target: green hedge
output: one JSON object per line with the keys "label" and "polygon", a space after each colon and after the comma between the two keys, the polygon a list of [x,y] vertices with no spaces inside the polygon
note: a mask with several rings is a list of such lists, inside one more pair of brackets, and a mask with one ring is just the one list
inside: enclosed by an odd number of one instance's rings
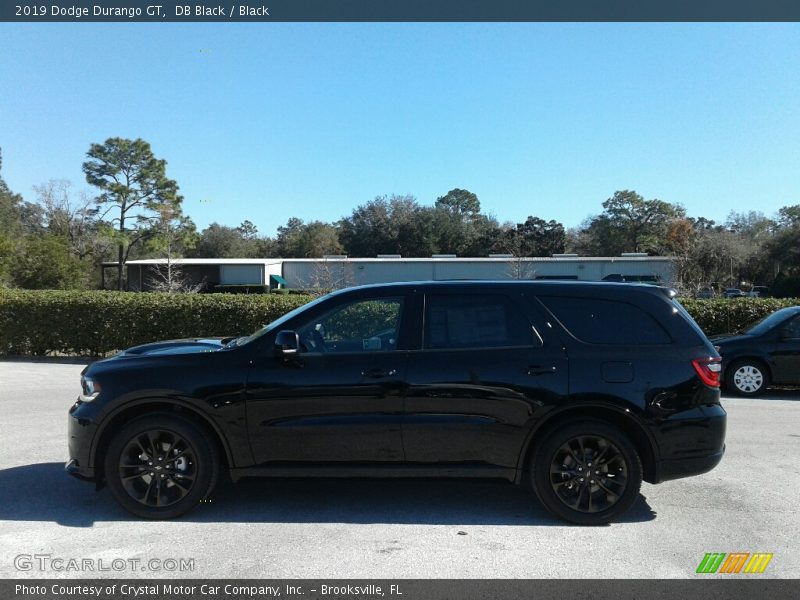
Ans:
{"label": "green hedge", "polygon": [[209,293],[253,294],[265,294],[270,293],[274,294],[293,295],[312,296],[314,297],[330,293],[332,289],[312,288],[303,289],[299,288],[279,288],[271,289],[269,285],[241,284],[221,284],[213,287]]}
{"label": "green hedge", "polygon": [[743,329],[773,312],[785,307],[800,305],[800,298],[745,298],[691,299],[681,298],[681,303],[691,315],[708,336],[725,333],[731,333]]}
{"label": "green hedge", "polygon": [[[0,354],[37,355],[55,354],[101,356],[138,344],[167,339],[200,336],[235,336],[248,334],[285,313],[309,301],[312,296],[275,294],[173,294],[84,291],[54,291],[0,290]],[[739,298],[706,300],[682,299],[682,303],[708,335],[735,331],[781,308],[800,304],[800,299]]]}
{"label": "green hedge", "polygon": [[306,295],[316,297],[328,294],[334,290],[330,288],[281,288],[277,289],[273,289],[270,293],[276,294],[299,295]]}
{"label": "green hedge", "polygon": [[214,286],[212,292],[215,293],[250,294],[263,294],[270,293],[270,285],[239,284],[231,284],[229,285],[218,285]]}
{"label": "green hedge", "polygon": [[308,296],[291,295],[175,294],[86,291],[55,291],[1,290],[0,295],[0,354],[38,355],[55,354],[100,356],[135,345],[160,340],[199,336],[237,336],[251,333],[267,323],[310,300]]}

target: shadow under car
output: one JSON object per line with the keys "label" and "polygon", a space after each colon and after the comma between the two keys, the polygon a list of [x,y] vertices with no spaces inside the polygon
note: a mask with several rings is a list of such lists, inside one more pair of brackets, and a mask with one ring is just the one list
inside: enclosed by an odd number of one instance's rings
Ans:
{"label": "shadow under car", "polygon": [[[267,479],[245,479],[236,484],[221,482],[212,496],[178,521],[203,522],[405,524],[470,525],[570,526],[553,517],[540,506],[527,486],[515,486],[501,480],[461,479],[322,479],[271,478]],[[113,502],[107,489],[97,492],[94,488],[67,475],[61,463],[38,463],[0,470],[0,520],[17,521],[48,521],[71,527],[90,527],[97,521],[139,521]],[[656,515],[641,494],[635,505],[618,522],[639,522],[653,520]]]}

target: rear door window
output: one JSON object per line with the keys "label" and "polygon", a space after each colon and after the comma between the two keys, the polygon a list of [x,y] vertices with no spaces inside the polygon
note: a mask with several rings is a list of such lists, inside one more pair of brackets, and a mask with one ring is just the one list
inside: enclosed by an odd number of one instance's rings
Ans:
{"label": "rear door window", "polygon": [[630,303],[591,298],[571,297],[550,297],[539,297],[539,299],[564,327],[576,338],[586,343],[616,345],[647,345],[670,344],[672,340],[664,328],[650,315],[642,309]]}
{"label": "rear door window", "polygon": [[426,296],[424,335],[424,348],[429,349],[454,349],[541,345],[540,337],[534,335],[533,328],[521,311],[508,297],[501,295],[436,294]]}

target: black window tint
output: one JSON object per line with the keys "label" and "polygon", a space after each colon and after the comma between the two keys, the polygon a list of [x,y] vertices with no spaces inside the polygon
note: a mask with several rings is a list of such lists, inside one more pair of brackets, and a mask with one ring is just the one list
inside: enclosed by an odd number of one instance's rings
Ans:
{"label": "black window tint", "polygon": [[402,298],[381,298],[355,301],[335,309],[297,329],[301,343],[301,350],[307,352],[363,352],[396,350],[398,341],[403,302]]}
{"label": "black window tint", "polygon": [[628,303],[588,298],[564,297],[540,297],[540,299],[569,332],[581,341],[599,344],[630,345],[651,345],[671,343],[671,339],[662,326],[650,315],[638,307]]}
{"label": "black window tint", "polygon": [[534,341],[531,325],[507,297],[498,295],[431,295],[426,298],[425,331],[425,348],[431,349],[452,348],[476,348],[532,345]]}

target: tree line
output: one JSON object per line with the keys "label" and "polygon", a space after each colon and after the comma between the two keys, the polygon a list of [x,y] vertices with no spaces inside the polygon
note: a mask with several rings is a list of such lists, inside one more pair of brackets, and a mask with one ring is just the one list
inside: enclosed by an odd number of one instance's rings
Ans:
{"label": "tree line", "polygon": [[147,141],[111,137],[103,143],[90,145],[82,169],[92,191],[76,193],[70,182],[53,179],[35,187],[30,200],[10,190],[2,177],[2,157],[0,153],[0,284],[5,287],[67,289],[87,289],[99,287],[99,263],[116,261],[117,273],[112,285],[124,289],[124,263],[137,258],[313,258],[339,254],[355,257],[373,257],[383,253],[422,258],[436,253],[470,257],[504,253],[512,257],[547,256],[564,252],[590,256],[617,256],[628,251],[675,257],[676,285],[689,293],[707,285],[737,286],[743,283],[771,286],[780,295],[800,295],[800,204],[783,206],[775,215],[768,216],[759,211],[731,212],[722,224],[701,216],[689,216],[681,204],[646,198],[632,190],[619,190],[602,203],[602,210],[575,227],[567,228],[561,223],[531,213],[523,222],[504,221],[482,211],[478,195],[466,189],[452,188],[427,206],[411,195],[380,196],[356,206],[351,213],[334,222],[291,218],[272,235],[264,235],[250,219],[235,226],[215,222],[200,231],[184,210],[178,183],[167,176],[165,160],[156,157]]}

